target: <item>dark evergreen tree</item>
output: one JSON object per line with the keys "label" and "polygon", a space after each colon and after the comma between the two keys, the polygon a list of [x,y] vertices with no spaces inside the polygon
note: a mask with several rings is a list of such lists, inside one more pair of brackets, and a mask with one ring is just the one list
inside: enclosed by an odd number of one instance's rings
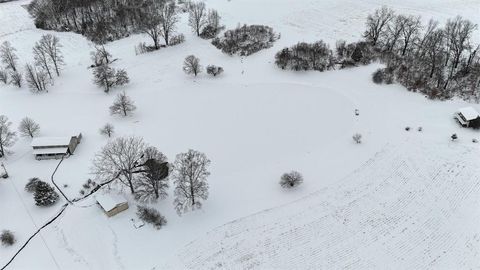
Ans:
{"label": "dark evergreen tree", "polygon": [[47,183],[42,181],[39,181],[36,186],[35,193],[34,191],[34,196],[35,204],[38,206],[48,206],[52,205],[58,200],[59,196],[59,194],[55,191],[56,190]]}

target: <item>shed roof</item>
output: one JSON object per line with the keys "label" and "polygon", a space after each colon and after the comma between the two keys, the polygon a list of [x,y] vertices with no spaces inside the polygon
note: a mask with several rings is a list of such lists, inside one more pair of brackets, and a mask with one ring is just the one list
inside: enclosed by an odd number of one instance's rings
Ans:
{"label": "shed roof", "polygon": [[51,148],[46,148],[34,149],[33,152],[34,155],[51,154],[66,154],[68,150],[68,147],[53,147]]}
{"label": "shed roof", "polygon": [[114,194],[100,194],[95,196],[96,200],[105,211],[108,212],[112,210],[119,205],[126,203],[127,203],[127,201],[123,196]]}
{"label": "shed roof", "polygon": [[467,107],[459,109],[459,113],[461,113],[466,120],[469,121],[473,120],[480,116],[480,114],[472,107]]}
{"label": "shed roof", "polygon": [[66,146],[70,145],[71,137],[35,137],[37,138],[33,138],[31,145],[32,147],[47,146]]}

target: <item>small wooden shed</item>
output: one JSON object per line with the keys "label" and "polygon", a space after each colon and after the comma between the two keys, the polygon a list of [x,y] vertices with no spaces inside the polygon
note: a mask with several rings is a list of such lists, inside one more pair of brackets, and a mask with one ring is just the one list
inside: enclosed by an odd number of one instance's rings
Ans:
{"label": "small wooden shed", "polygon": [[119,213],[128,209],[129,208],[128,203],[128,202],[123,196],[114,194],[100,194],[95,197],[97,202],[101,207],[104,211],[107,216],[111,217]]}

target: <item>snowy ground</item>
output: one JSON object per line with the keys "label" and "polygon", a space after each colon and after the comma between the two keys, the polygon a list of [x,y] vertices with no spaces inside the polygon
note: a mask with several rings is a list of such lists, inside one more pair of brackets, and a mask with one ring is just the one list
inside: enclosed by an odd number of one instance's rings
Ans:
{"label": "snowy ground", "polygon": [[[73,198],[88,177],[92,157],[108,140],[98,135],[98,128],[108,121],[116,126],[117,135],[138,135],[161,150],[173,161],[176,154],[191,148],[205,152],[211,160],[210,197],[202,210],[178,217],[172,207],[172,196],[154,206],[168,218],[168,225],[159,231],[147,226],[136,230],[129,219],[135,218],[134,200],[129,211],[108,219],[91,200],[68,208],[61,218],[32,241],[13,263],[9,269],[161,269],[166,265],[171,268],[307,268],[405,268],[465,269],[480,268],[480,247],[478,146],[471,143],[471,138],[480,138],[480,133],[459,128],[452,118],[453,111],[466,104],[460,101],[436,102],[406,91],[398,85],[378,86],[370,82],[371,74],[379,65],[373,65],[344,71],[295,73],[277,70],[272,63],[275,52],[298,41],[324,40],[332,44],[336,39],[357,40],[360,36],[365,16],[383,3],[399,11],[444,21],[458,14],[480,24],[480,1],[453,1],[375,0],[365,1],[209,0],[207,6],[219,9],[228,28],[241,23],[266,23],[281,33],[282,37],[273,48],[245,58],[225,56],[207,42],[191,35],[184,15],[178,29],[188,37],[185,44],[136,57],[133,46],[140,41],[149,41],[145,36],[137,35],[108,44],[107,48],[118,59],[115,66],[126,68],[131,78],[131,85],[106,95],[91,82],[89,53],[94,45],[77,34],[59,33],[67,65],[62,75],[46,95],[33,95],[26,89],[0,86],[0,114],[6,115],[17,125],[21,118],[29,116],[41,124],[43,136],[66,136],[82,132],[84,139],[74,155],[63,163],[56,176],[58,184],[68,184],[67,193]],[[4,264],[31,233],[57,212],[63,202],[46,210],[36,207],[30,194],[22,190],[26,180],[34,175],[48,181],[57,161],[34,161],[27,139],[20,139],[13,149],[15,153],[5,163],[12,178],[0,181],[0,229],[14,230],[19,242],[11,248],[0,248],[0,265]],[[28,0],[0,4],[0,43],[7,39],[17,48],[21,63],[31,62],[31,47],[46,31],[36,30],[24,7]],[[216,64],[225,67],[225,74],[215,80],[203,74],[193,80],[181,71],[182,59],[189,54],[198,55],[203,65]],[[109,116],[108,109],[115,94],[124,89],[136,103],[138,109],[134,115],[125,119]],[[303,172],[305,184],[295,191],[285,192],[277,184],[280,174],[293,169]],[[365,143],[356,146],[350,137],[357,131],[363,134]],[[460,136],[454,144],[448,138],[454,132]],[[360,117],[354,117],[354,109],[360,109]],[[413,131],[405,132],[405,126],[411,126]],[[424,132],[415,131],[421,125]]]}

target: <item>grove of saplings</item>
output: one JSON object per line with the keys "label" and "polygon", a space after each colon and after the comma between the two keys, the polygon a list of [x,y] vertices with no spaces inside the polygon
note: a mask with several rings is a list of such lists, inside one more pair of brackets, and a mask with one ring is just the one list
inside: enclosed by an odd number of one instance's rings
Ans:
{"label": "grove of saplings", "polygon": [[289,48],[284,48],[275,55],[275,64],[282,69],[301,70],[315,70],[322,71],[368,64],[375,60],[379,60],[387,67],[377,71],[373,76],[374,83],[391,83],[396,82],[401,84],[411,91],[417,91],[425,94],[432,99],[446,99],[458,96],[467,100],[480,101],[480,64],[479,45],[472,44],[471,38],[478,26],[471,22],[458,16],[447,21],[442,28],[437,21],[432,20],[426,25],[421,24],[421,18],[409,15],[396,14],[390,9],[384,7],[377,10],[367,18],[364,40],[348,44],[344,41],[338,41],[334,51],[322,41],[311,43],[301,42]]}

